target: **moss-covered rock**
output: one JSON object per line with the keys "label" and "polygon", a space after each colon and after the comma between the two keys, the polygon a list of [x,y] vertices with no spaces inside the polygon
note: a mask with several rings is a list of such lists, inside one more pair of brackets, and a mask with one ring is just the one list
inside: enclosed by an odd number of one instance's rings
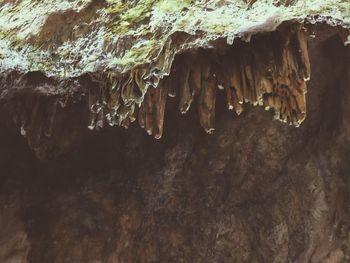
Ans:
{"label": "moss-covered rock", "polygon": [[66,77],[80,76],[85,73],[106,71],[123,73],[144,64],[154,64],[167,75],[172,60],[164,61],[160,54],[165,45],[169,44],[172,35],[182,31],[192,37],[172,44],[171,50],[175,52],[190,47],[203,46],[218,38],[227,38],[229,44],[235,37],[244,37],[249,40],[250,35],[263,31],[272,31],[283,21],[296,19],[303,20],[307,18],[312,22],[324,21],[350,27],[350,5],[348,1],[336,0],[311,0],[288,1],[282,4],[274,0],[245,1],[241,0],[236,1],[226,0],[217,1],[171,0],[135,0],[131,1],[115,0],[96,1],[90,0],[73,1],[63,0],[54,2],[47,0],[40,1],[27,0],[23,1],[6,1],[0,5],[0,72],[17,69],[24,72],[35,71],[43,71],[47,76]]}

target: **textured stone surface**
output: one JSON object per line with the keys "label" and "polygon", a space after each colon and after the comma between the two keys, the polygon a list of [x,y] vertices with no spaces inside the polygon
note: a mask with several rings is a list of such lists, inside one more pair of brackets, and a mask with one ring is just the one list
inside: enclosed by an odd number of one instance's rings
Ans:
{"label": "textured stone surface", "polygon": [[[12,1],[6,0],[0,5],[0,262],[9,263],[183,262],[330,263],[350,262],[350,184],[349,180],[350,132],[350,63],[349,34],[350,2],[341,0],[257,1],[180,1],[176,0],[112,1]],[[147,135],[133,123],[137,119],[147,133],[161,139],[157,141]],[[111,128],[105,124],[120,125],[129,129]],[[279,119],[294,125],[290,126],[273,119],[273,114]],[[264,107],[253,108],[254,103]]]}
{"label": "textured stone surface", "polygon": [[313,36],[312,25],[324,23],[337,27],[343,42],[347,44],[350,8],[348,1],[339,0],[287,1],[262,0],[258,1],[192,1],[164,0],[123,1],[119,0],[87,1],[27,1],[5,1],[0,6],[0,102],[11,104],[13,119],[41,160],[53,155],[47,146],[55,141],[55,135],[67,127],[60,118],[60,112],[66,107],[85,103],[90,113],[89,117],[78,114],[81,121],[92,130],[98,130],[110,126],[129,127],[136,119],[147,133],[158,139],[162,137],[167,96],[179,96],[179,110],[185,114],[192,104],[196,104],[199,122],[208,134],[215,130],[215,106],[217,89],[225,89],[228,109],[234,110],[239,116],[244,109],[244,103],[262,106],[267,109],[273,108],[275,118],[298,127],[306,116],[306,83],[310,78],[310,67],[306,42],[309,37]]}
{"label": "textured stone surface", "polygon": [[[1,170],[0,201],[0,262],[51,262],[210,262],[298,262],[330,263],[350,262],[349,219],[349,199],[350,109],[350,52],[335,30],[321,25],[315,32],[321,41],[310,41],[311,78],[307,95],[308,117],[298,129],[272,119],[269,112],[245,104],[246,109],[238,119],[226,110],[224,91],[217,91],[217,107],[216,132],[212,135],[205,134],[198,123],[197,111],[193,107],[184,117],[178,112],[176,99],[167,103],[165,129],[166,135],[158,142],[133,125],[127,130],[109,128],[97,133],[85,133],[85,124],[73,124],[69,127],[81,136],[79,144],[75,139],[74,150],[50,161],[43,163],[37,160],[10,120],[1,128],[0,166]],[[2,120],[9,114],[3,113]]]}
{"label": "textured stone surface", "polygon": [[200,46],[211,46],[210,42],[219,38],[225,38],[230,45],[234,38],[242,38],[248,41],[251,36],[259,32],[271,32],[282,22],[292,20],[320,22],[350,26],[349,14],[350,8],[348,1],[338,0],[285,0],[281,1],[271,0],[248,1],[238,0],[205,1],[177,0],[86,0],[74,1],[62,0],[53,2],[48,0],[38,1],[27,0],[23,1],[6,1],[0,4],[0,70],[43,71],[46,75],[65,78],[81,76],[85,73],[107,73],[114,75],[144,65],[150,75],[156,68],[162,74],[168,74],[174,55],[180,51]]}
{"label": "textured stone surface", "polygon": [[[63,79],[48,77],[42,72],[31,72],[26,74],[16,71],[4,73],[0,76],[1,90],[0,101],[10,109],[10,115],[18,126],[22,135],[26,137],[30,146],[41,160],[52,156],[50,146],[52,142],[62,148],[55,140],[76,126],[61,113],[69,111],[91,130],[100,130],[108,126],[120,126],[127,128],[136,120],[147,133],[158,139],[162,138],[165,119],[166,104],[175,99],[179,110],[183,115],[190,110],[192,105],[197,109],[199,122],[207,133],[213,133],[215,129],[216,103],[220,90],[224,90],[227,109],[235,112],[235,115],[241,115],[247,105],[261,106],[268,110],[273,110],[275,118],[298,127],[304,120],[307,115],[306,103],[307,83],[310,79],[310,65],[307,41],[322,41],[322,35],[313,40],[310,34],[314,34],[312,25],[295,22],[286,22],[278,27],[275,31],[253,36],[249,43],[237,39],[232,47],[220,40],[213,42],[213,48],[209,49],[200,48],[185,52],[175,57],[169,76],[160,79],[153,76],[150,80],[145,79],[146,69],[138,69],[125,76],[110,80],[107,75],[85,75],[77,78]],[[339,30],[333,29],[341,38],[349,31],[339,26]],[[151,87],[149,81],[157,83],[157,87]],[[91,111],[88,118],[85,113]]]}

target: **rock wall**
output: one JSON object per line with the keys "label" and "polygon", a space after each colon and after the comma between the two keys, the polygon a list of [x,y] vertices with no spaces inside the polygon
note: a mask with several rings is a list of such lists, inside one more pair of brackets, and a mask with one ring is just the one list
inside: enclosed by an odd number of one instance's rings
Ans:
{"label": "rock wall", "polygon": [[168,101],[165,111],[164,137],[157,141],[147,135],[134,124],[127,129],[107,128],[99,132],[88,131],[82,119],[90,113],[78,102],[57,112],[57,127],[61,127],[54,140],[44,141],[46,162],[39,161],[10,118],[13,108],[10,102],[2,104],[1,117],[3,127],[0,131],[1,146],[0,151],[0,262],[28,262],[32,263],[63,262],[240,262],[295,262],[299,263],[350,262],[349,158],[350,154],[350,124],[348,116],[350,112],[350,52],[335,29],[325,25],[319,25],[315,30],[316,40],[309,39],[309,51],[312,77],[308,85],[307,102],[308,116],[298,129],[272,119],[272,113],[246,104],[239,119],[226,110],[227,102],[224,90],[217,90],[215,134],[207,135],[200,126],[197,108],[192,106],[186,115],[180,114],[178,97]]}

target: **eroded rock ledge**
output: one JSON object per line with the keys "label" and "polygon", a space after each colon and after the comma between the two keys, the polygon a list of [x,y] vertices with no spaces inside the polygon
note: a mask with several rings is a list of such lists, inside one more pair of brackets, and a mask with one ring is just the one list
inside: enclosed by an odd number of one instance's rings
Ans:
{"label": "eroded rock ledge", "polygon": [[[92,130],[100,130],[107,125],[127,128],[136,120],[147,133],[158,139],[162,137],[166,104],[168,100],[174,100],[178,105],[178,109],[183,115],[195,104],[199,123],[208,134],[215,130],[215,120],[217,93],[225,93],[227,109],[234,111],[236,116],[243,112],[246,104],[263,107],[267,110],[272,110],[276,119],[298,127],[306,117],[306,102],[307,82],[310,78],[310,63],[308,53],[308,40],[312,42],[315,26],[286,21],[273,32],[255,35],[247,42],[237,39],[233,45],[229,45],[222,39],[211,42],[211,47],[186,50],[176,56],[168,76],[162,77],[156,73],[147,76],[148,69],[143,66],[121,75],[112,75],[108,73],[90,73],[80,77],[64,79],[44,76],[43,72],[32,72],[24,74],[19,71],[3,73],[1,78],[2,88],[1,99],[3,106],[8,108],[9,115],[17,124],[21,133],[40,158],[45,159],[48,154],[48,144],[56,143],[53,133],[60,134],[65,123],[56,118],[57,112],[76,115],[85,126]],[[344,41],[348,31],[341,27],[328,27]],[[66,111],[65,108],[76,104],[85,109],[82,114]]]}
{"label": "eroded rock ledge", "polygon": [[[167,98],[166,93],[171,97],[178,95],[178,107],[181,113],[185,114],[189,109],[194,99],[197,99],[197,105],[199,120],[201,125],[207,133],[212,133],[215,128],[215,113],[216,93],[218,89],[224,89],[226,94],[227,109],[234,110],[238,116],[243,112],[243,103],[245,102],[274,109],[276,118],[293,125],[299,126],[306,116],[306,105],[305,101],[306,87],[306,81],[310,79],[310,64],[308,54],[306,32],[299,23],[281,28],[276,32],[256,37],[248,44],[243,42],[239,43],[233,48],[216,43],[218,49],[206,50],[197,50],[190,54],[184,53],[176,59],[169,77],[163,78],[156,89],[148,89],[138,113],[138,120],[141,127],[145,128],[148,134],[152,134],[156,138],[160,138],[162,134],[164,118],[164,110]],[[124,103],[128,102],[128,98],[135,88],[134,83],[129,86],[121,86],[120,93]],[[118,102],[114,107],[119,108]],[[134,119],[129,117],[130,122]]]}
{"label": "eroded rock ledge", "polygon": [[[227,109],[225,91],[217,90],[215,133],[208,137],[198,123],[196,100],[185,116],[179,112],[178,96],[174,99],[168,98],[165,113],[166,119],[163,138],[157,142],[136,125],[131,125],[127,130],[106,128],[98,132],[87,132],[89,111],[84,96],[57,108],[52,135],[48,141],[46,135],[40,139],[45,142],[40,148],[48,162],[41,162],[34,156],[16,127],[4,123],[0,132],[0,262],[44,263],[143,262],[225,262],[250,263],[254,262],[297,263],[341,263],[350,261],[349,161],[350,151],[350,89],[350,52],[335,28],[319,24],[314,30],[316,38],[308,38],[311,73],[307,95],[307,117],[298,129],[272,119],[272,114],[261,107],[254,108],[246,102],[242,116],[235,118]],[[26,84],[48,82],[44,75],[38,73],[28,75]],[[94,85],[90,78],[76,80],[83,86]],[[1,111],[1,120],[11,115]],[[9,100],[6,109],[14,104]]]}
{"label": "eroded rock ledge", "polygon": [[[327,24],[338,30],[343,42],[347,43],[350,22],[347,15],[350,10],[349,3],[334,0],[320,1],[212,1],[130,1],[101,1],[81,1],[74,3],[63,1],[52,5],[49,1],[29,2],[8,1],[0,5],[1,18],[0,41],[1,101],[10,105],[9,113],[38,156],[45,156],[43,148],[59,127],[55,122],[57,112],[63,112],[67,105],[86,104],[91,116],[79,116],[91,130],[99,130],[107,125],[127,127],[136,120],[147,133],[158,139],[162,137],[166,104],[169,96],[176,98],[180,112],[184,115],[195,102],[200,124],[208,134],[215,130],[215,113],[216,95],[221,88],[226,93],[227,107],[238,115],[244,110],[244,102],[273,110],[275,118],[298,127],[306,117],[305,95],[307,91],[306,83],[310,78],[310,64],[308,56],[307,39],[313,35],[313,24]],[[30,15],[24,15],[21,10],[31,10]]]}
{"label": "eroded rock ledge", "polygon": [[[0,52],[0,84],[0,263],[43,263],[187,262],[288,263],[342,263],[350,261],[350,138],[350,54],[347,24],[348,1],[226,1],[59,1],[7,1],[0,4],[0,23]],[[129,129],[108,128],[119,124]],[[28,17],[22,17],[20,10],[26,10]],[[150,136],[132,122],[138,122]],[[272,119],[273,114],[278,119],[294,126]],[[163,21],[158,28],[155,21]]]}

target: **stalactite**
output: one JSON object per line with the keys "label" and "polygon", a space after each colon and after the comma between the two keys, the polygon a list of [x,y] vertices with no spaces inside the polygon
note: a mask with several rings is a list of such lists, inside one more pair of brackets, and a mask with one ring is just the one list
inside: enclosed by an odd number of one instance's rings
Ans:
{"label": "stalactite", "polygon": [[138,116],[139,124],[141,127],[145,129],[148,134],[153,136],[157,139],[161,139],[163,132],[164,118],[166,102],[167,98],[168,90],[168,86],[165,80],[162,80],[160,83],[158,88],[152,88],[148,89],[147,94],[146,92],[145,98],[140,107]]}
{"label": "stalactite", "polygon": [[[128,78],[129,79],[124,80],[122,85],[121,88],[121,97],[124,103],[124,104],[128,105],[132,103],[134,101],[140,101],[142,98],[144,94],[144,83],[142,82],[142,78],[140,73],[134,72],[133,73],[132,72]],[[136,83],[136,78],[138,79]]]}
{"label": "stalactite", "polygon": [[[306,117],[306,96],[307,88],[306,83],[310,78],[310,65],[307,46],[307,33],[299,23],[280,26],[277,31],[254,36],[249,43],[238,40],[231,46],[221,43],[213,43],[213,49],[194,49],[177,55],[169,71],[169,76],[164,75],[154,66],[138,67],[124,74],[119,74],[111,72],[88,75],[84,81],[86,88],[86,102],[90,111],[90,117],[88,127],[92,130],[100,130],[107,125],[127,128],[137,120],[140,126],[145,129],[147,133],[157,139],[162,138],[165,119],[165,109],[167,100],[174,96],[179,110],[184,115],[194,103],[198,114],[199,123],[207,133],[213,133],[215,128],[216,94],[221,88],[226,96],[227,108],[239,115],[243,112],[246,104],[264,106],[266,110],[273,110],[276,119],[299,127]],[[41,79],[46,77],[36,73],[25,76],[10,75],[2,81],[3,85],[26,85],[36,79],[35,92],[16,102],[17,122],[23,136],[25,136],[33,149],[39,149],[42,142],[55,135],[55,120],[57,111],[68,105],[69,97],[64,91],[61,96],[57,90],[71,89],[75,84],[75,80],[62,82],[52,79],[46,79],[47,83]],[[42,85],[52,85],[53,94],[42,93]]]}
{"label": "stalactite", "polygon": [[243,101],[244,103],[243,90],[243,86],[241,78],[240,70],[239,65],[236,61],[231,64],[230,81],[230,85],[231,93],[234,103],[234,107],[238,116],[243,111],[242,107]]}
{"label": "stalactite", "polygon": [[[168,86],[168,96],[172,98],[175,98],[177,94],[176,92],[177,88],[177,79],[172,77],[169,77]],[[178,70],[173,67],[172,71],[170,76],[176,76],[179,74],[176,74],[177,71]]]}
{"label": "stalactite", "polygon": [[149,90],[146,94],[143,104],[144,110],[143,109],[144,114],[145,124],[145,129],[148,134],[151,135],[153,134],[153,130],[154,126],[153,117],[154,112],[153,111],[153,98],[155,94],[156,90],[154,89],[149,89]]}
{"label": "stalactite", "polygon": [[216,88],[215,83],[212,75],[210,63],[209,61],[204,61],[206,62],[202,65],[201,76],[201,81],[202,85],[200,94],[198,100],[198,110],[199,120],[201,125],[208,134],[213,133],[215,129],[215,114],[216,92]]}
{"label": "stalactite", "polygon": [[168,87],[166,81],[161,81],[160,86],[156,89],[155,98],[154,97],[155,103],[155,107],[154,124],[155,122],[154,134],[153,134],[156,139],[160,139],[162,137],[163,133],[164,119],[167,96],[168,90],[167,92]]}
{"label": "stalactite", "polygon": [[60,98],[53,96],[51,97],[40,94],[26,94],[23,96],[19,96],[14,103],[14,110],[15,114],[14,119],[15,123],[19,125],[21,134],[23,136],[27,139],[29,146],[36,151],[39,150],[43,143],[43,141],[50,139],[54,134],[54,129],[57,112],[61,104],[59,102]]}
{"label": "stalactite", "polygon": [[307,44],[307,36],[305,30],[301,29],[301,25],[297,25],[295,30],[296,36],[295,34],[294,38],[297,42],[298,46],[297,45],[299,54],[300,52],[300,57],[296,55],[296,58],[299,58],[302,66],[301,68],[303,73],[304,73],[304,80],[306,81],[310,79],[311,71],[310,61],[309,58]]}
{"label": "stalactite", "polygon": [[159,139],[163,132],[164,114],[167,97],[177,97],[178,107],[181,113],[185,114],[190,108],[192,102],[196,100],[199,122],[207,133],[213,133],[215,126],[215,106],[217,89],[225,89],[228,110],[234,110],[238,116],[244,111],[244,103],[249,103],[255,106],[264,106],[266,110],[273,109],[275,113],[275,118],[294,125],[299,126],[306,116],[306,104],[305,100],[306,84],[310,77],[310,65],[307,47],[307,34],[298,23],[282,26],[275,32],[255,36],[249,43],[238,41],[234,45],[211,50],[202,49],[194,50],[177,55],[171,68],[169,76],[162,76],[155,67],[150,73],[144,68],[137,68],[122,76],[111,77],[107,85],[98,85],[89,89],[88,105],[91,111],[91,129],[98,129],[103,127],[106,120],[110,126],[118,125],[127,128],[136,118],[141,127],[145,129],[147,133]]}
{"label": "stalactite", "polygon": [[181,70],[179,73],[179,78],[178,82],[179,88],[179,101],[180,99],[179,105],[179,109],[182,114],[186,114],[189,109],[191,105],[193,99],[193,95],[190,89],[189,76],[190,78],[190,68],[189,61],[185,60],[183,64],[181,66]]}
{"label": "stalactite", "polygon": [[114,80],[113,85],[109,87],[108,93],[109,95],[109,99],[107,105],[109,111],[106,116],[106,118],[108,122],[109,125],[112,126],[118,125],[116,114],[117,116],[117,111],[119,108],[121,104],[120,99],[120,93],[118,89],[118,84],[117,80]]}

